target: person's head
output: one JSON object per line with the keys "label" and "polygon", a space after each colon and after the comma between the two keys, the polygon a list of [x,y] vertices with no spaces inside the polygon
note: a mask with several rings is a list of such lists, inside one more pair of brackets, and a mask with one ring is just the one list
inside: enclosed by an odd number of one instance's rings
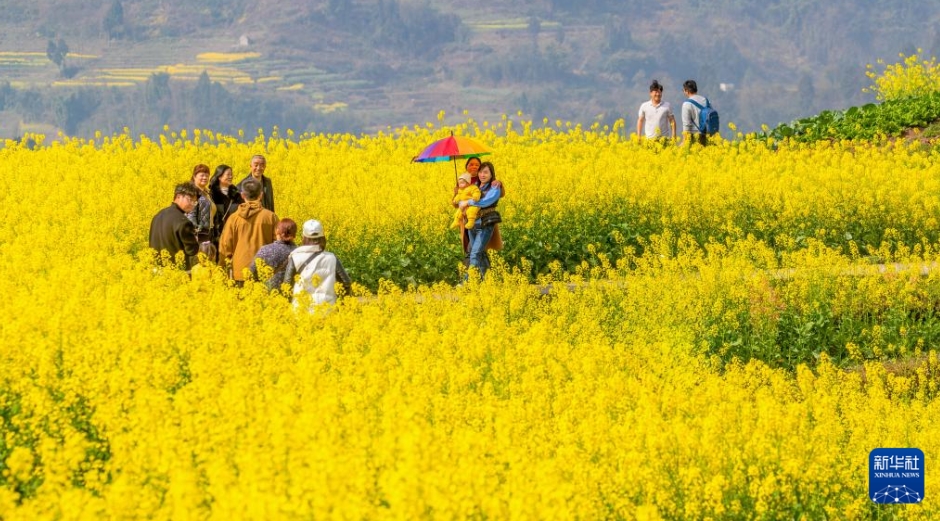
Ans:
{"label": "person's head", "polygon": [[289,218],[283,218],[277,224],[275,230],[276,237],[282,241],[292,241],[295,239],[297,231],[297,226],[296,222]]}
{"label": "person's head", "polygon": [[183,212],[187,213],[191,212],[198,202],[199,194],[198,188],[191,182],[185,182],[176,186],[174,192],[174,202]]}
{"label": "person's head", "polygon": [[208,186],[210,171],[208,166],[204,164],[197,164],[194,168],[191,180],[194,185],[201,190],[205,190]]}
{"label": "person's head", "polygon": [[210,187],[218,187],[224,190],[228,188],[232,184],[233,178],[233,172],[231,167],[225,164],[219,164],[216,168],[214,173],[209,183]]}
{"label": "person's head", "polygon": [[266,158],[262,155],[254,155],[251,159],[249,165],[251,174],[253,178],[260,180],[265,172],[266,166]]}
{"label": "person's head", "polygon": [[468,186],[472,183],[472,178],[469,173],[465,173],[458,176],[457,184],[460,189],[466,188]]}
{"label": "person's head", "polygon": [[495,168],[491,162],[487,161],[482,163],[478,172],[478,177],[480,181],[481,185],[489,183],[496,179]]}
{"label": "person's head", "polygon": [[316,244],[320,245],[321,249],[325,246],[326,240],[322,224],[317,220],[310,219],[304,223],[302,229],[303,245],[312,245]]}
{"label": "person's head", "polygon": [[664,89],[662,85],[658,81],[654,79],[650,85],[649,90],[651,102],[658,104],[662,99],[662,94]]}
{"label": "person's head", "polygon": [[261,198],[262,194],[262,186],[261,182],[254,179],[253,177],[244,181],[241,185],[241,192],[242,196],[245,201],[255,201]]}
{"label": "person's head", "polygon": [[481,165],[481,160],[477,157],[471,157],[466,160],[465,166],[465,171],[471,174],[471,176],[475,177]]}
{"label": "person's head", "polygon": [[693,80],[686,80],[683,85],[683,91],[688,95],[697,94],[697,83]]}

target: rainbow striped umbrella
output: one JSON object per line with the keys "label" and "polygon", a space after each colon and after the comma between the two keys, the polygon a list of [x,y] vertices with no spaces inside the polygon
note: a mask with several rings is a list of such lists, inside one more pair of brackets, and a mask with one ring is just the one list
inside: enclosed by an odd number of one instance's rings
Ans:
{"label": "rainbow striped umbrella", "polygon": [[436,141],[429,145],[417,156],[412,159],[412,162],[433,162],[454,161],[455,175],[457,171],[456,160],[487,155],[493,153],[490,149],[481,143],[473,139],[462,136],[454,136],[452,133],[451,136]]}

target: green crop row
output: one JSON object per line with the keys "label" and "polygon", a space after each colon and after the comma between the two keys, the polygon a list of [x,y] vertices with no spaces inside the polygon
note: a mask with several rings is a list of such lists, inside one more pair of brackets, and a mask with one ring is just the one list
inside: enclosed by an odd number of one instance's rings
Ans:
{"label": "green crop row", "polygon": [[813,142],[821,140],[868,140],[880,137],[901,137],[906,130],[913,128],[923,128],[940,119],[940,92],[927,95],[886,101],[879,104],[872,103],[840,111],[826,110],[817,115],[782,124],[759,137],[779,140],[788,139],[802,142]]}

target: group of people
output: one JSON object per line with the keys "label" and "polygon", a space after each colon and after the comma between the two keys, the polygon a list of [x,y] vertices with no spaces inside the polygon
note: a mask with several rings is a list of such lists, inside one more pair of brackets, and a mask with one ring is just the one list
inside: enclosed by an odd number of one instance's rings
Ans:
{"label": "group of people", "polygon": [[[267,164],[264,155],[254,155],[249,162],[249,174],[235,185],[233,169],[225,164],[218,165],[211,177],[209,167],[203,164],[195,165],[190,181],[175,186],[173,203],[153,217],[150,232],[150,247],[158,252],[166,252],[170,257],[159,257],[158,262],[173,262],[177,253],[183,252],[187,269],[197,264],[197,255],[202,252],[208,260],[227,267],[236,284],[241,285],[247,277],[259,278],[259,262],[267,265],[274,273],[264,281],[272,289],[279,289],[282,283],[291,285],[293,297],[305,292],[311,295],[313,304],[336,301],[335,283],[341,283],[348,294],[351,289],[350,278],[335,255],[325,250],[326,238],[320,221],[307,220],[301,228],[302,246],[294,244],[298,226],[292,219],[279,219],[275,213],[273,184],[265,174]],[[503,220],[496,207],[506,190],[497,178],[494,165],[471,156],[465,163],[465,172],[458,177],[452,202],[455,212],[452,226],[459,229],[464,255],[464,263],[483,277],[491,266],[487,250],[500,250],[503,244],[498,224]],[[677,126],[671,105],[662,99],[664,87],[656,80],[649,86],[650,100],[640,106],[637,122],[637,134],[648,139],[677,139]],[[686,98],[681,107],[683,137],[706,145],[707,133],[699,120],[705,106],[711,111],[709,100],[699,94],[695,80],[686,80],[682,86]]]}
{"label": "group of people", "polygon": [[[191,179],[175,187],[173,203],[156,214],[151,223],[149,245],[157,254],[157,264],[175,264],[181,251],[186,270],[199,265],[199,253],[203,254],[205,261],[228,267],[230,276],[239,287],[248,278],[262,280],[270,290],[280,290],[282,284],[289,284],[292,299],[304,293],[311,295],[311,305],[337,302],[336,283],[341,284],[348,295],[351,291],[351,279],[336,255],[326,250],[326,237],[321,223],[316,220],[307,220],[301,228],[301,246],[294,243],[299,226],[290,218],[279,219],[274,211],[273,185],[265,173],[266,159],[256,154],[249,163],[250,173],[237,184],[233,184],[233,169],[226,164],[219,165],[212,176],[207,165],[199,164],[194,167]],[[491,266],[487,251],[502,249],[503,244],[498,225],[502,219],[496,207],[505,193],[492,162],[483,162],[477,157],[470,157],[465,164],[465,170],[454,189],[455,226],[459,228],[466,266],[474,268],[482,278]],[[270,271],[258,268],[266,265]]]}
{"label": "group of people", "polygon": [[[664,87],[654,78],[649,88],[650,100],[641,104],[638,115],[637,124],[637,135],[650,139],[677,139],[677,123],[670,103],[662,100]],[[686,97],[681,106],[683,140],[693,139],[704,146],[707,142],[707,129],[701,128],[700,115],[703,107],[710,106],[709,100],[698,93],[697,83],[693,80],[686,80],[683,85],[683,92]]]}
{"label": "group of people", "polygon": [[208,166],[201,164],[195,166],[190,181],[175,186],[173,202],[154,217],[151,223],[149,245],[155,252],[166,252],[168,257],[159,256],[157,261],[175,263],[176,254],[182,251],[186,270],[198,264],[198,256],[201,252],[207,261],[226,266],[236,285],[242,285],[247,278],[259,279],[259,266],[261,262],[273,271],[264,281],[271,290],[279,290],[282,283],[289,283],[293,300],[303,293],[310,295],[311,305],[337,302],[336,283],[341,283],[347,295],[351,292],[351,280],[337,257],[326,249],[326,237],[321,223],[316,220],[306,220],[301,229],[302,245],[296,246],[297,223],[289,218],[279,219],[274,212],[274,194],[272,181],[265,175],[266,163],[264,156],[254,155],[249,163],[250,173],[238,185],[233,184],[233,169],[227,165],[219,165],[210,179]]}
{"label": "group of people", "polygon": [[483,162],[477,157],[470,157],[465,164],[465,173],[458,176],[457,185],[454,189],[453,205],[456,209],[453,225],[457,227],[460,233],[465,257],[464,264],[475,269],[482,278],[490,267],[490,262],[487,251],[502,249],[503,244],[498,225],[502,220],[496,206],[505,194],[505,187],[496,177],[495,166],[489,161]]}

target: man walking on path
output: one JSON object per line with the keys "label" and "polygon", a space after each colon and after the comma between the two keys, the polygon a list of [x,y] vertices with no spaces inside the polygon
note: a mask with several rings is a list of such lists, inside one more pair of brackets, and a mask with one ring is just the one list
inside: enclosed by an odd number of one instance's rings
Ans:
{"label": "man walking on path", "polygon": [[250,174],[243,179],[239,184],[239,191],[241,191],[243,185],[248,179],[253,179],[261,183],[263,195],[261,202],[262,207],[275,213],[273,185],[269,177],[263,176],[266,169],[266,158],[262,155],[256,155],[251,158],[249,166],[250,168]]}
{"label": "man walking on path", "polygon": [[[688,100],[685,100],[682,105],[683,137],[684,141],[697,134],[696,138],[701,145],[705,146],[707,142],[707,137],[704,129],[699,127],[700,116],[701,110]],[[704,106],[709,103],[704,96],[697,94],[697,83],[693,80],[686,80],[683,85],[683,91],[687,98],[694,100],[702,106]]]}
{"label": "man walking on path", "polygon": [[650,100],[643,103],[639,110],[637,125],[637,136],[644,136],[648,139],[659,139],[670,138],[675,141],[677,135],[676,128],[676,123],[670,103],[662,101],[663,86],[657,80],[653,80],[649,89]]}
{"label": "man walking on path", "polygon": [[151,223],[149,237],[149,246],[158,252],[166,251],[173,260],[178,252],[184,252],[183,267],[187,270],[195,264],[199,248],[196,236],[195,228],[186,215],[196,206],[199,196],[199,191],[193,183],[187,182],[176,186],[174,192],[174,199],[170,206],[157,213]]}
{"label": "man walking on path", "polygon": [[248,179],[242,182],[242,197],[246,202],[239,205],[238,210],[226,221],[220,241],[219,247],[220,261],[224,264],[230,260],[233,272],[233,277],[237,284],[242,284],[245,279],[243,271],[249,267],[259,249],[263,246],[274,242],[278,218],[273,212],[263,208],[261,202],[262,194],[261,183],[253,179]]}
{"label": "man walking on path", "polygon": [[[337,297],[335,286],[338,281],[342,284],[346,295],[351,294],[351,280],[339,260],[333,253],[325,251],[326,239],[321,222],[314,220],[307,220],[302,227],[303,244],[291,252],[283,281],[291,285],[294,305],[298,305],[297,296],[305,292],[311,296],[310,309],[321,303],[335,304]],[[299,279],[294,283],[294,274],[299,275]]]}

